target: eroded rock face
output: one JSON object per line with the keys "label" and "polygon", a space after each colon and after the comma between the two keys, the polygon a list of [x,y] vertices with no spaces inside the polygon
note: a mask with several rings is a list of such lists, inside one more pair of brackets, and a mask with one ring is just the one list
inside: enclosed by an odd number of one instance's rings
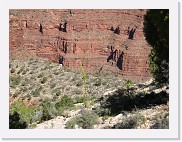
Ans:
{"label": "eroded rock face", "polygon": [[31,55],[62,64],[70,69],[79,70],[81,64],[88,73],[102,72],[107,72],[120,75],[127,79],[132,79],[145,80],[150,78],[148,55],[150,51],[150,48],[145,39],[143,32],[143,17],[147,10],[88,10],[10,10],[10,17],[9,21],[10,25],[10,52],[13,56],[19,48],[23,47],[27,49]]}

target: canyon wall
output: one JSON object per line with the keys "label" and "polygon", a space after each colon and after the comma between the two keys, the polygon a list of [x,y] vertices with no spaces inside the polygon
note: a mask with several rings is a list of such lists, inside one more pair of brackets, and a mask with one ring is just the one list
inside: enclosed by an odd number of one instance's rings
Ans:
{"label": "canyon wall", "polygon": [[[125,79],[140,80],[146,80],[150,78],[149,64],[148,55],[150,52],[151,47],[146,42],[143,31],[143,21],[146,10],[125,10],[109,9],[105,10],[89,9],[85,10],[79,9],[66,10],[68,9],[56,10],[12,10],[9,11],[10,36],[9,34],[10,42],[10,56],[16,55],[19,50],[22,49],[32,56],[59,63],[73,70],[80,70],[80,66],[81,64],[88,73],[102,72],[106,72],[119,75]],[[21,54],[22,57],[28,54]]]}

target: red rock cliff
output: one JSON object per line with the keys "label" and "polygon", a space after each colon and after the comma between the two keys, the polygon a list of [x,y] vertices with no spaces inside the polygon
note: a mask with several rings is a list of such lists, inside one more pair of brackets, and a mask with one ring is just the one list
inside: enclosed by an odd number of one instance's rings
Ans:
{"label": "red rock cliff", "polygon": [[92,73],[97,72],[107,72],[120,75],[127,79],[134,79],[145,80],[150,78],[148,55],[150,51],[150,48],[145,39],[143,32],[143,18],[147,10],[99,10],[93,9],[95,10],[10,10],[10,17],[9,21],[10,25],[10,53],[14,55],[19,48],[23,47],[27,49],[31,55],[49,60],[55,62],[61,63],[65,66],[75,70],[80,70],[80,61],[88,73]]}

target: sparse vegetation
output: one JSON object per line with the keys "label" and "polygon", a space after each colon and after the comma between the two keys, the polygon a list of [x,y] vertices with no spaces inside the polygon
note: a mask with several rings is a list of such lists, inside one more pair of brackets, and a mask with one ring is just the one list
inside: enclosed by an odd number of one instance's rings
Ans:
{"label": "sparse vegetation", "polygon": [[[151,92],[156,89],[155,85],[151,86],[141,85],[136,86],[130,79],[125,81],[118,77],[107,74],[102,74],[98,73],[93,75],[86,75],[86,81],[84,81],[82,73],[66,70],[58,65],[53,63],[44,63],[46,62],[32,59],[31,61],[12,61],[9,71],[10,73],[10,96],[12,99],[10,109],[10,128],[18,128],[16,129],[27,128],[32,129],[38,125],[50,120],[60,116],[65,120],[70,119],[66,124],[66,128],[71,129],[77,128],[90,129],[94,128],[94,124],[98,126],[111,120],[111,117],[114,117],[121,113],[126,112],[123,116],[123,121],[126,116],[126,120],[121,123],[113,124],[115,126],[105,126],[104,128],[110,129],[119,128],[128,128],[134,129],[143,124],[141,123],[135,125],[135,121],[136,117],[131,118],[128,116],[134,116],[125,114],[135,114],[135,112],[130,112],[137,107],[140,110],[153,106],[165,104],[169,101],[168,94],[164,91],[160,91],[159,93]],[[154,122],[152,126],[150,126],[151,129],[168,128],[168,117],[163,116],[154,118],[156,119],[149,120]],[[137,92],[138,88],[145,89],[145,87],[149,87],[149,91],[141,91]],[[85,95],[85,85],[86,87],[86,91],[87,95]],[[34,104],[35,99],[38,103]],[[111,91],[111,93],[105,94],[105,93]],[[14,102],[14,99],[19,100]],[[143,118],[142,114],[140,118]]]}

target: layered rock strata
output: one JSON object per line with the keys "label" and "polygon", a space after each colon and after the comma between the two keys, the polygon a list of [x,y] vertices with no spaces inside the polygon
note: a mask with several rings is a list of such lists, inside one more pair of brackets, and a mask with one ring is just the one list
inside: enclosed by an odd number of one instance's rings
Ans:
{"label": "layered rock strata", "polygon": [[16,55],[16,53],[20,48],[24,48],[34,57],[39,57],[44,59],[62,64],[67,67],[74,70],[80,70],[81,64],[88,73],[102,72],[106,72],[120,75],[124,78],[129,79],[146,80],[150,78],[148,54],[150,53],[150,48],[145,39],[143,31],[143,21],[146,10],[125,10],[109,9],[105,10],[89,9],[85,10],[79,9],[70,10],[65,9],[61,10],[10,10],[9,14],[10,14],[9,22],[10,26],[10,52],[11,56]]}

